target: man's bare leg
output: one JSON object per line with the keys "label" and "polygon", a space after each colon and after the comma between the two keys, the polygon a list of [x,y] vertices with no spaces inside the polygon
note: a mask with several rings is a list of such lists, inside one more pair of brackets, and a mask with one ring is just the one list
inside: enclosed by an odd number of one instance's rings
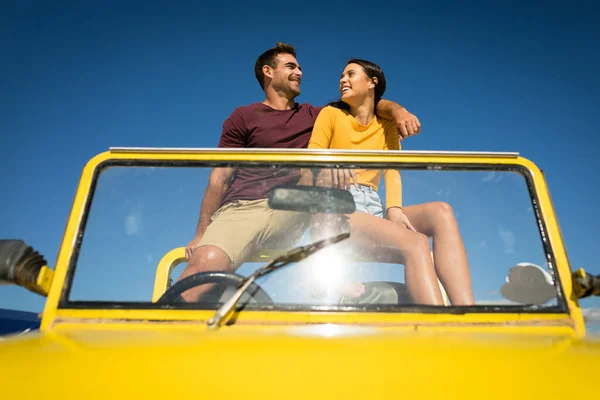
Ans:
{"label": "man's bare leg", "polygon": [[[224,251],[218,247],[209,245],[199,247],[192,253],[192,257],[189,259],[188,264],[177,280],[177,282],[189,276],[200,272],[215,271],[224,271],[229,272],[233,271],[230,259]],[[181,295],[186,302],[197,302],[201,296],[211,290],[215,284],[206,284],[189,289]]]}
{"label": "man's bare leg", "polygon": [[450,205],[444,202],[431,202],[423,204],[404,207],[405,214],[418,232],[433,238],[433,249],[436,272],[447,293],[452,305],[473,305],[474,301],[467,255],[455,216]]}

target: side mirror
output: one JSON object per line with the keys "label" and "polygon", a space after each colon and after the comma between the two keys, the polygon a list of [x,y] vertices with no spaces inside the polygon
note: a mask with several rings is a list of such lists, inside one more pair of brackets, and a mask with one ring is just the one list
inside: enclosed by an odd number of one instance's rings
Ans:
{"label": "side mirror", "polygon": [[501,288],[500,292],[504,298],[515,303],[528,304],[543,304],[556,297],[557,292],[554,286],[552,278],[549,273],[539,266],[535,264],[526,262],[522,262],[515,265],[510,269],[505,283]]}
{"label": "side mirror", "polygon": [[587,273],[581,268],[572,274],[573,286],[574,286],[573,290],[578,299],[587,297],[592,296],[600,296],[600,276],[595,276]]}
{"label": "side mirror", "polygon": [[48,267],[45,259],[36,251],[21,240],[0,240],[0,283],[16,284],[24,287],[33,292],[44,296],[48,294],[53,275],[53,271]]}
{"label": "side mirror", "polygon": [[348,191],[336,188],[308,186],[284,185],[276,187],[270,192],[268,200],[269,207],[273,209],[311,213],[350,214],[356,212],[356,206],[352,194]]}

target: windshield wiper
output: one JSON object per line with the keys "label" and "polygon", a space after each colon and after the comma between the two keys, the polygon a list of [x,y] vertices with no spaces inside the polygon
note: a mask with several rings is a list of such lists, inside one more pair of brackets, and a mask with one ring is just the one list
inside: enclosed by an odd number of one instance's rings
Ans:
{"label": "windshield wiper", "polygon": [[243,294],[247,289],[256,279],[280,268],[292,262],[296,262],[304,259],[323,248],[336,243],[349,237],[351,233],[345,233],[315,242],[311,244],[295,248],[276,258],[269,263],[255,271],[251,276],[245,279],[239,288],[216,312],[214,316],[207,321],[208,328],[216,328],[220,326],[222,321],[232,310],[241,298]]}

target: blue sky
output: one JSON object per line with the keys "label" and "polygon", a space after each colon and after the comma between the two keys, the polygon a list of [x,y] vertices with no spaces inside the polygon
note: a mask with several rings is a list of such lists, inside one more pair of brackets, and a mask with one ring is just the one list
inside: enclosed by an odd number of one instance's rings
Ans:
{"label": "blue sky", "polygon": [[[388,83],[385,97],[401,103],[421,118],[423,133],[402,143],[405,149],[516,151],[533,160],[546,172],[573,268],[583,267],[600,274],[595,256],[596,232],[600,219],[595,209],[598,181],[593,155],[598,145],[597,111],[600,89],[600,56],[597,48],[599,7],[590,2],[570,2],[568,6],[538,2],[461,2],[460,6],[437,2],[328,2],[279,3],[267,8],[257,3],[208,1],[200,2],[58,2],[14,1],[4,6],[0,19],[0,43],[2,47],[0,113],[0,130],[4,144],[0,149],[3,195],[0,199],[0,237],[19,237],[36,246],[53,265],[81,170],[86,160],[111,146],[213,147],[217,144],[223,121],[236,106],[262,100],[262,93],[252,73],[256,56],[279,40],[295,44],[304,73],[300,102],[323,104],[336,97],[339,72],[348,58],[359,57],[375,61],[384,69]],[[43,300],[18,288],[0,287],[0,307],[40,310]],[[586,300],[586,305],[599,304],[594,300]]]}

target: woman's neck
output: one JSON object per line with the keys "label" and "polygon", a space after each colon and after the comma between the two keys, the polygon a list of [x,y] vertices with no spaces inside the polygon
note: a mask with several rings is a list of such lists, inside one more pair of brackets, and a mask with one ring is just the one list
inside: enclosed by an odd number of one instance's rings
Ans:
{"label": "woman's neck", "polygon": [[355,106],[350,106],[350,113],[355,119],[359,123],[363,125],[368,125],[373,119],[375,115],[374,105],[371,98],[369,103],[363,103],[359,105]]}

